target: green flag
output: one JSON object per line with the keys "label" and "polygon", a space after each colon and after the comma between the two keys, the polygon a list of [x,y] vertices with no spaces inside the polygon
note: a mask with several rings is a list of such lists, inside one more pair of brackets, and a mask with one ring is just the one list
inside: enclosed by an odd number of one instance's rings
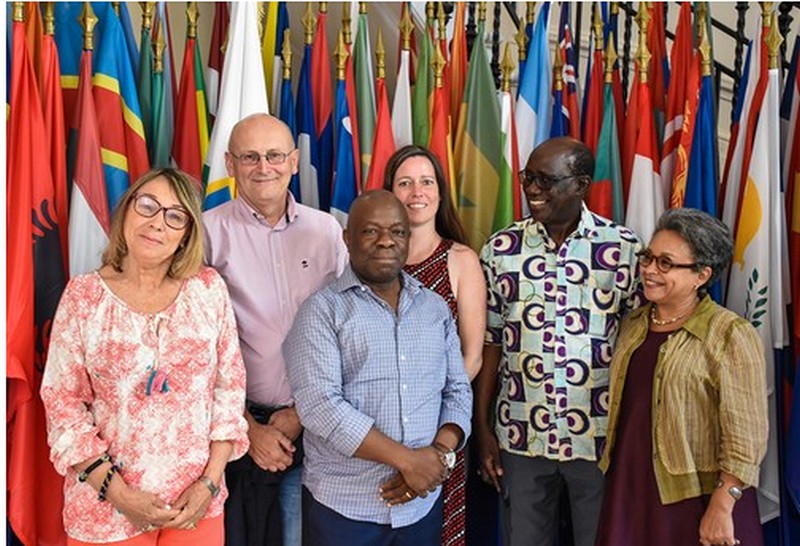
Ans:
{"label": "green flag", "polygon": [[[137,89],[145,135],[145,140],[149,147],[153,137],[152,117],[153,115],[152,98],[152,86],[153,54],[150,28],[142,27],[141,40],[141,51],[137,85]],[[151,164],[153,158],[150,156]]]}
{"label": "green flag", "polygon": [[429,100],[432,94],[434,79],[432,71],[431,62],[433,55],[433,46],[429,29],[424,30],[418,58],[416,78],[412,96],[413,140],[414,144],[427,147],[429,142],[430,126],[430,104]]}
{"label": "green flag", "polygon": [[624,201],[622,183],[622,175],[615,105],[613,94],[613,83],[604,83],[604,115],[598,141],[593,187],[599,193],[608,195],[604,201],[610,197],[611,203],[611,219],[618,224],[624,224]]}
{"label": "green flag", "polygon": [[358,125],[358,136],[361,165],[361,174],[363,182],[367,180],[372,157],[373,139],[374,139],[376,110],[375,103],[374,81],[371,58],[367,17],[366,13],[361,13],[359,17],[357,34],[353,53],[356,93],[356,102]]}

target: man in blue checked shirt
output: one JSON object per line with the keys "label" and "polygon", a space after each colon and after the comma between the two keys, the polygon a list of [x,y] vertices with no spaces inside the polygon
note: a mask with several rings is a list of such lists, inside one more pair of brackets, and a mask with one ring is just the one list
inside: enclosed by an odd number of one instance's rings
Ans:
{"label": "man in blue checked shirt", "polygon": [[344,236],[350,255],[350,264],[339,278],[303,303],[283,347],[290,382],[305,432],[305,468],[303,478],[303,544],[322,546],[390,544],[439,545],[442,513],[439,487],[456,461],[454,451],[462,446],[470,431],[472,394],[463,363],[456,326],[444,301],[401,270],[408,255],[409,222],[402,204],[389,192],[381,190],[364,193],[353,202]]}

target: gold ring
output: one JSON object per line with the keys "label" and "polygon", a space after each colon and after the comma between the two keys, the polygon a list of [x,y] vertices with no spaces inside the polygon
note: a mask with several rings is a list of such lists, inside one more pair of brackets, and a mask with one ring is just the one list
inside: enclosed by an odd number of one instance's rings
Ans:
{"label": "gold ring", "polygon": [[192,523],[189,525],[189,529],[191,530],[195,530],[196,528],[196,523]]}
{"label": "gold ring", "polygon": [[413,497],[410,491],[407,490],[404,496],[410,500],[413,498]]}

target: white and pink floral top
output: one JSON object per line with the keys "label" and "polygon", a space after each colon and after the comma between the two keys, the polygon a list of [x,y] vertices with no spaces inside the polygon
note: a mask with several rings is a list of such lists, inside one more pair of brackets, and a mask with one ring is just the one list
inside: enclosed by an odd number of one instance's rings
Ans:
{"label": "white and pink floral top", "polygon": [[[204,267],[197,275],[185,280],[174,302],[162,312],[151,314],[136,312],[114,294],[96,272],[72,279],[64,292],[53,323],[50,348],[41,390],[47,416],[48,439],[52,460],[58,472],[65,475],[64,526],[69,537],[88,542],[106,542],[126,539],[142,533],[108,502],[99,502],[97,491],[87,483],[79,483],[72,465],[107,452],[120,468],[120,474],[130,486],[154,493],[169,504],[202,475],[209,457],[210,441],[231,441],[234,446],[231,460],[241,457],[248,448],[247,425],[243,416],[245,400],[245,374],[234,316],[226,287],[216,270]],[[221,515],[227,492],[225,486],[208,507],[206,518]],[[166,374],[166,388],[146,394],[148,382],[155,370]]]}

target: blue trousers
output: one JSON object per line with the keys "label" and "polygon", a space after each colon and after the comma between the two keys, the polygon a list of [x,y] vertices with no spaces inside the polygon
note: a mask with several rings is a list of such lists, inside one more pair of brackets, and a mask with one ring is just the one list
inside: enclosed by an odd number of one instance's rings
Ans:
{"label": "blue trousers", "polygon": [[442,500],[441,495],[429,513],[417,523],[402,528],[393,528],[388,525],[352,520],[316,501],[308,490],[303,486],[303,546],[441,546],[442,510]]}

